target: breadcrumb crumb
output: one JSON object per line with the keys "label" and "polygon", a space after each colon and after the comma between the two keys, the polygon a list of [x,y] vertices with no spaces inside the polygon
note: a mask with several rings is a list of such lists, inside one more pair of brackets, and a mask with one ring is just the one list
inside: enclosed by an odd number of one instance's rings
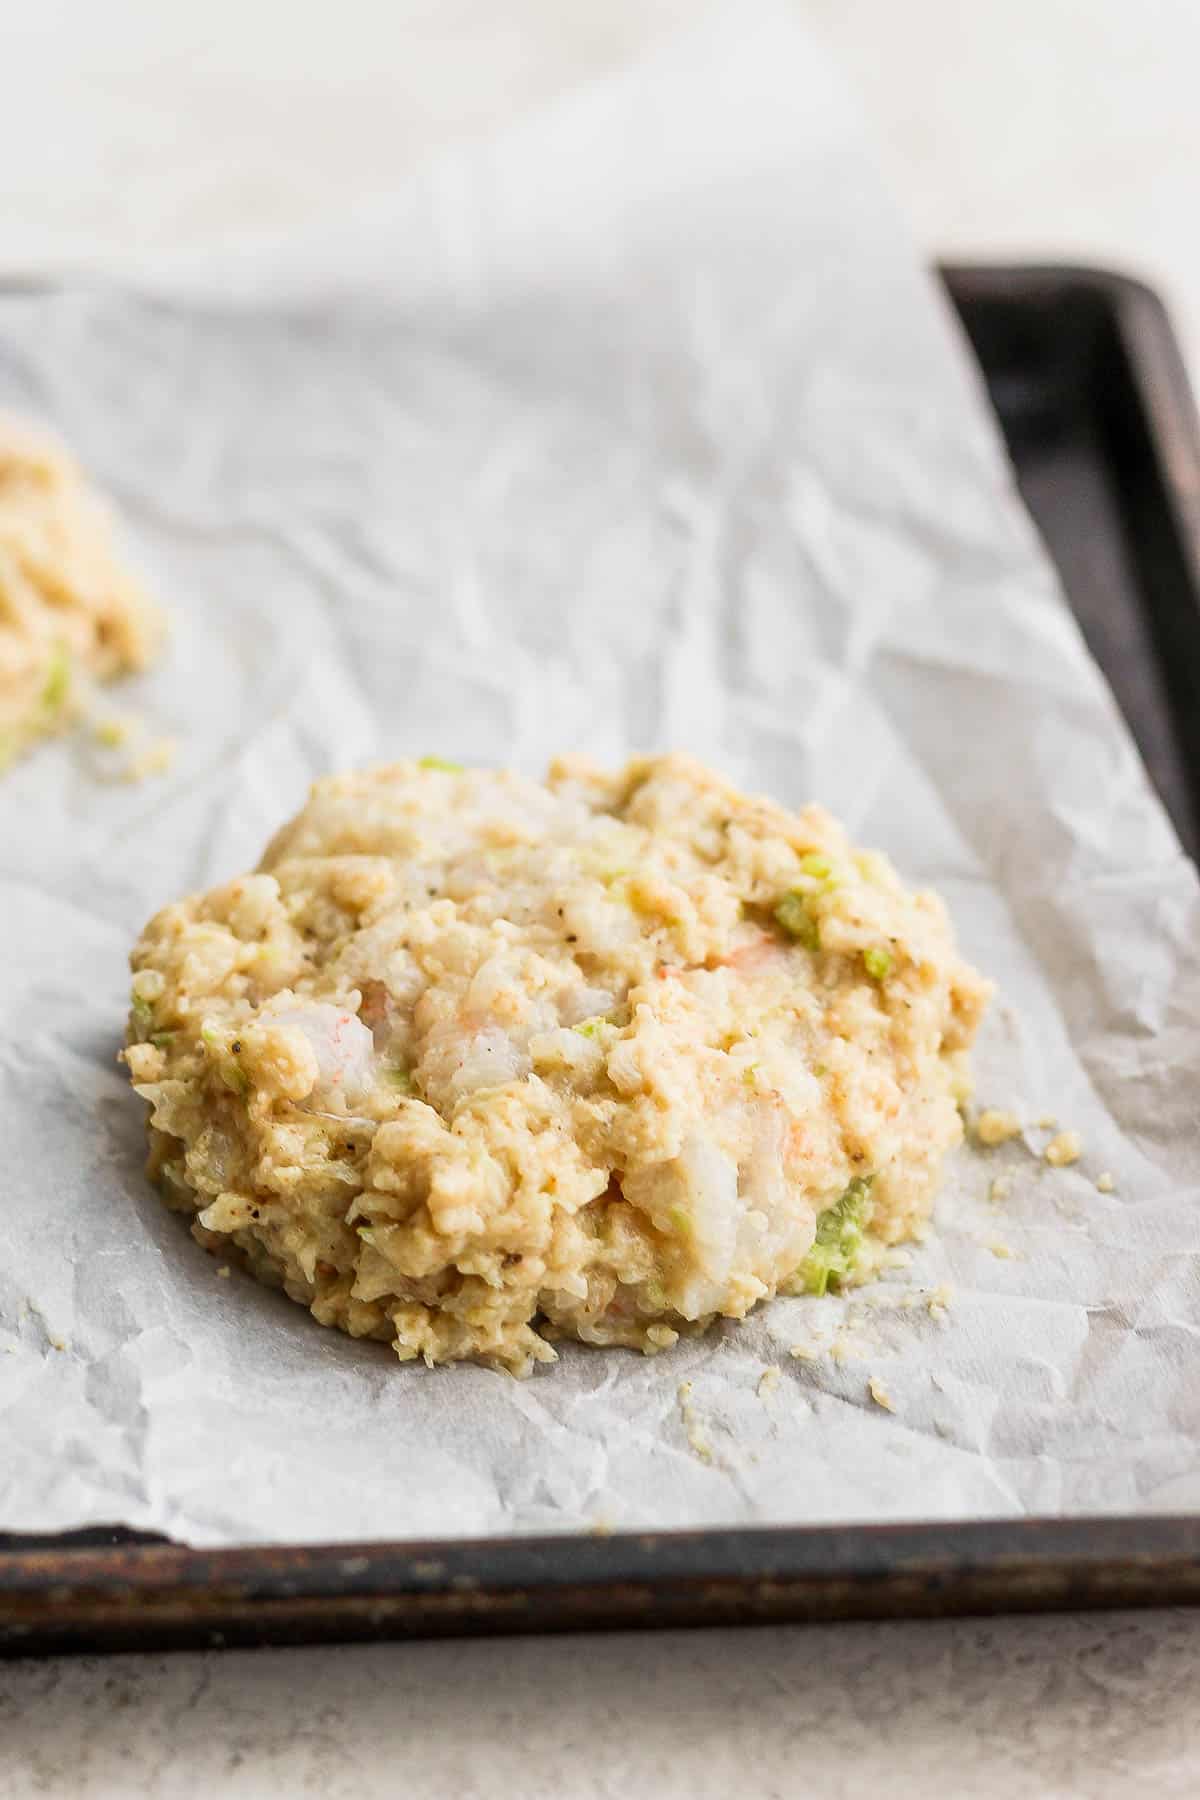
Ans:
{"label": "breadcrumb crumb", "polygon": [[954,1293],[953,1287],[947,1282],[930,1291],[927,1300],[927,1309],[930,1317],[939,1320],[945,1318],[953,1301]]}
{"label": "breadcrumb crumb", "polygon": [[[869,1346],[862,1337],[851,1331],[838,1334],[829,1346],[828,1354],[832,1362],[840,1366],[848,1362],[861,1361],[869,1354]],[[878,1339],[874,1339],[875,1344],[878,1345]]]}
{"label": "breadcrumb crumb", "polygon": [[1109,1194],[1115,1192],[1115,1183],[1113,1175],[1106,1170],[1097,1177],[1095,1185],[1098,1191],[1105,1194]]}
{"label": "breadcrumb crumb", "polygon": [[993,1108],[988,1108],[981,1112],[976,1122],[975,1130],[978,1141],[989,1148],[1016,1138],[1021,1132],[1021,1123],[1015,1112]]}
{"label": "breadcrumb crumb", "polygon": [[911,1310],[914,1303],[914,1296],[908,1291],[885,1287],[865,1291],[858,1304],[859,1316],[865,1319],[871,1314],[881,1311]]}
{"label": "breadcrumb crumb", "polygon": [[1035,1122],[1038,1128],[1053,1131],[1057,1129],[1058,1121],[1056,1116],[1052,1114],[1043,1114]]}
{"label": "breadcrumb crumb", "polygon": [[875,1404],[884,1410],[894,1413],[897,1409],[894,1400],[882,1383],[875,1377],[871,1377],[868,1383],[868,1391]]}
{"label": "breadcrumb crumb", "polygon": [[992,1180],[989,1189],[989,1199],[992,1204],[1001,1204],[1010,1196],[1012,1189],[1011,1177],[999,1176]]}
{"label": "breadcrumb crumb", "polygon": [[92,740],[105,751],[117,754],[104,757],[95,767],[96,774],[107,781],[135,784],[166,772],[173,763],[177,747],[175,738],[167,736],[153,736],[146,720],[133,712],[88,717]]}
{"label": "breadcrumb crumb", "polygon": [[757,1393],[759,1397],[764,1398],[777,1389],[781,1381],[781,1371],[778,1365],[771,1365],[764,1369],[757,1384]]}
{"label": "breadcrumb crumb", "polygon": [[230,1266],[224,1265],[217,1270],[218,1277],[224,1279],[228,1279],[231,1274]]}
{"label": "breadcrumb crumb", "polygon": [[1082,1153],[1083,1145],[1080,1134],[1074,1131],[1066,1130],[1057,1134],[1046,1146],[1043,1152],[1044,1160],[1053,1167],[1069,1166],[1077,1161]]}
{"label": "breadcrumb crumb", "polygon": [[107,748],[118,748],[124,745],[136,729],[135,723],[127,717],[111,716],[96,720],[93,726],[93,735],[96,741]]}
{"label": "breadcrumb crumb", "polygon": [[711,1445],[701,1426],[691,1402],[692,1381],[683,1381],[677,1389],[677,1397],[681,1418],[690,1448],[701,1461],[711,1464],[714,1458]]}
{"label": "breadcrumb crumb", "polygon": [[991,1239],[986,1242],[986,1247],[994,1257],[1003,1260],[1022,1260],[1020,1253],[1001,1239]]}
{"label": "breadcrumb crumb", "polygon": [[132,758],[123,772],[123,778],[132,783],[137,783],[150,777],[166,773],[173,762],[176,751],[176,741],[170,737],[163,737],[150,744],[146,749]]}

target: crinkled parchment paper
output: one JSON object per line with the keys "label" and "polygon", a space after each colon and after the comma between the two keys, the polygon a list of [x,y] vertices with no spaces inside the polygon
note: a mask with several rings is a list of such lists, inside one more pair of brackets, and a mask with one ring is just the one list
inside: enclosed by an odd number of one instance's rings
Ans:
{"label": "crinkled parchment paper", "polygon": [[[134,549],[175,612],[171,654],[131,695],[182,742],[170,776],[136,788],[99,782],[80,743],[43,749],[0,785],[0,1092],[4,1146],[0,1272],[0,1526],[43,1529],[119,1520],[203,1544],[724,1522],[812,1522],[1200,1506],[1197,888],[1018,504],[961,345],[881,195],[848,107],[806,41],[782,15],[739,8],[634,69],[408,179],[390,202],[313,241],[210,267],[145,271],[134,285],[11,293],[0,300],[0,401],[49,419],[121,505]],[[415,752],[539,768],[564,746],[612,759],[653,746],[683,746],[790,804],[817,796],[950,901],[967,951],[1002,984],[978,1059],[981,1098],[1077,1128],[1086,1150],[1075,1169],[1049,1170],[1027,1142],[954,1159],[931,1240],[879,1288],[846,1300],[787,1300],[657,1359],[574,1349],[526,1384],[483,1369],[402,1367],[384,1347],[347,1341],[203,1254],[143,1182],[141,1109],[117,1067],[132,938],[159,904],[245,869],[319,772]]]}

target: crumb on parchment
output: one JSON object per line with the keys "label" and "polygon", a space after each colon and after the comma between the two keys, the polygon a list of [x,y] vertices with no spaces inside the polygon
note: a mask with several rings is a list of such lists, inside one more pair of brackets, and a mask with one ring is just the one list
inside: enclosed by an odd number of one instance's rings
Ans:
{"label": "crumb on parchment", "polygon": [[990,1184],[988,1198],[992,1204],[999,1205],[1009,1198],[1012,1190],[1012,1182],[1010,1177],[1004,1176],[997,1176]]}
{"label": "crumb on parchment", "polygon": [[975,1131],[978,1141],[986,1147],[993,1147],[1019,1136],[1022,1128],[1019,1117],[1012,1111],[993,1108],[983,1109],[976,1120]]}
{"label": "crumb on parchment", "polygon": [[809,1339],[791,1345],[789,1355],[796,1360],[815,1363],[826,1359],[837,1365],[865,1360],[882,1347],[882,1339],[868,1329],[871,1314],[881,1312],[912,1312],[923,1309],[938,1323],[945,1319],[954,1300],[954,1289],[951,1283],[943,1282],[932,1288],[913,1288],[900,1292],[877,1289],[865,1292],[848,1313],[842,1326],[830,1337],[816,1331]]}
{"label": "crumb on parchment", "polygon": [[896,1409],[895,1401],[883,1384],[878,1378],[873,1376],[868,1380],[868,1392],[875,1404],[886,1411],[894,1413]]}
{"label": "crumb on parchment", "polygon": [[860,1320],[847,1319],[846,1325],[829,1338],[817,1335],[807,1341],[791,1345],[789,1353],[792,1358],[803,1361],[816,1362],[825,1359],[838,1366],[865,1360],[879,1345],[878,1338],[859,1329]]}
{"label": "crumb on parchment", "polygon": [[1082,1154],[1083,1144],[1079,1132],[1064,1130],[1056,1135],[1045,1147],[1043,1151],[1044,1160],[1053,1167],[1063,1167],[1073,1165]]}
{"label": "crumb on parchment", "polygon": [[764,1399],[778,1388],[782,1379],[779,1365],[771,1365],[764,1369],[758,1381],[756,1390],[759,1397]]}
{"label": "crumb on parchment", "polygon": [[224,1265],[217,1269],[218,1278],[228,1279],[232,1273],[229,1265]]}
{"label": "crumb on parchment", "polygon": [[1098,1192],[1105,1194],[1112,1194],[1115,1190],[1115,1182],[1112,1173],[1104,1170],[1097,1178],[1095,1185]]}
{"label": "crumb on parchment", "polygon": [[953,1290],[949,1284],[943,1283],[933,1289],[916,1287],[888,1296],[870,1296],[870,1303],[888,1310],[907,1312],[928,1309],[932,1316],[937,1316],[938,1308],[945,1310],[952,1298]]}
{"label": "crumb on parchment", "polygon": [[688,1380],[679,1384],[677,1395],[680,1414],[689,1446],[701,1461],[711,1464],[714,1459],[711,1444],[701,1425],[691,1401],[693,1383]]}
{"label": "crumb on parchment", "polygon": [[122,779],[131,783],[138,783],[151,777],[168,772],[174,760],[177,748],[176,741],[169,737],[162,737],[153,741],[143,750],[132,757],[122,772]]}
{"label": "crumb on parchment", "polygon": [[177,750],[177,741],[169,736],[152,736],[149,723],[136,713],[104,713],[88,719],[92,739],[101,750],[114,753],[96,760],[94,772],[104,781],[134,784],[167,773],[173,764]]}
{"label": "crumb on parchment", "polygon": [[1048,1113],[1044,1113],[1035,1120],[1036,1128],[1052,1131],[1056,1130],[1058,1125],[1058,1120],[1055,1115]]}
{"label": "crumb on parchment", "polygon": [[113,715],[95,719],[92,727],[93,735],[97,743],[106,748],[121,748],[138,729],[137,722],[129,716]]}

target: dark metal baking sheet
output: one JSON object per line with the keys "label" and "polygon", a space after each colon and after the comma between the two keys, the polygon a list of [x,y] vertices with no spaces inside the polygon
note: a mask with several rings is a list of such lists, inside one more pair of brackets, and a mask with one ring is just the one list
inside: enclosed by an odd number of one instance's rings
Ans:
{"label": "dark metal baking sheet", "polygon": [[980,363],[1013,459],[1023,496],[1054,559],[1077,617],[1135,735],[1150,774],[1189,853],[1200,852],[1200,435],[1182,358],[1160,299],[1142,284],[1118,275],[1071,268],[946,268],[944,277]]}
{"label": "dark metal baking sheet", "polygon": [[1025,1520],[963,1524],[714,1530],[588,1537],[193,1551],[162,1545],[22,1552],[0,1557],[0,1630],[8,1653],[225,1646],[471,1634],[946,1615],[1200,1602],[1200,1521],[1147,1518],[1081,1521]]}
{"label": "dark metal baking sheet", "polygon": [[[0,1535],[0,1652],[11,1654],[618,1627],[908,1616],[1200,1602],[1200,1516],[721,1530],[497,1540],[192,1551],[114,1527],[46,1537]],[[1062,268],[956,267],[942,272],[984,373],[1025,497],[1058,567],[1081,625],[1131,724],[1155,784],[1191,853],[1200,844],[1200,432],[1177,345],[1158,297],[1137,282],[1107,272]]]}

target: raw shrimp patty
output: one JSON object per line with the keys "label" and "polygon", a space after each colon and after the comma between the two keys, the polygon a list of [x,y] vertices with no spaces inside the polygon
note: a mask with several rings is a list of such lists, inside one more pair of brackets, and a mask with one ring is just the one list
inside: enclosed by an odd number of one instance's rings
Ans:
{"label": "raw shrimp patty", "polygon": [[79,713],[89,685],[146,667],[162,636],[160,615],[114,550],[110,518],[65,450],[9,418],[0,416],[0,769],[38,738],[61,730]]}
{"label": "raw shrimp patty", "polygon": [[929,1215],[943,1156],[960,1139],[966,1056],[989,988],[959,957],[939,898],[906,890],[882,856],[856,851],[831,816],[745,796],[687,756],[636,760],[613,776],[577,758],[555,762],[545,783],[428,760],[319,781],[303,811],[271,843],[257,872],[160,911],[136,946],[127,1064],[150,1110],[150,1171],[203,1244],[304,1303],[321,1323],[390,1342],[402,1359],[476,1358],[523,1372],[561,1335],[655,1351],[719,1316],[738,1318],[775,1292],[817,1292],[865,1277],[885,1246],[912,1234]]}

